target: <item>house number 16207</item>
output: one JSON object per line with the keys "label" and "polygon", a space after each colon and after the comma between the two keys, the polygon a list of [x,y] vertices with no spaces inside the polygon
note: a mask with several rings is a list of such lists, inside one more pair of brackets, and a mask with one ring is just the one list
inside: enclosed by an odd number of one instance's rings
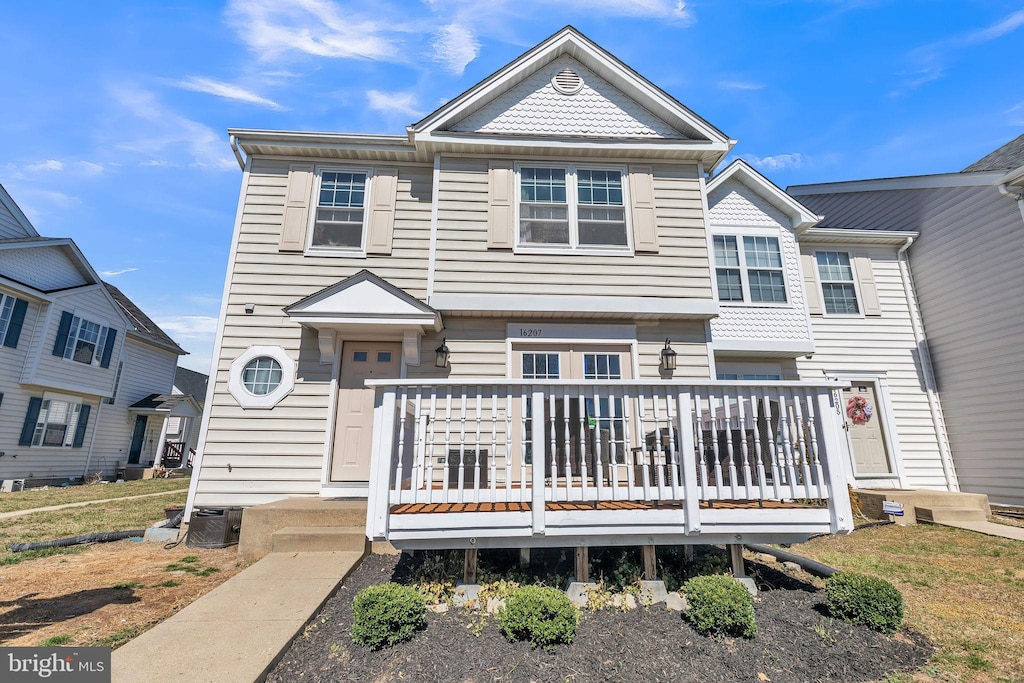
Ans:
{"label": "house number 16207", "polygon": [[521,337],[540,337],[542,334],[542,328],[520,328],[519,331]]}

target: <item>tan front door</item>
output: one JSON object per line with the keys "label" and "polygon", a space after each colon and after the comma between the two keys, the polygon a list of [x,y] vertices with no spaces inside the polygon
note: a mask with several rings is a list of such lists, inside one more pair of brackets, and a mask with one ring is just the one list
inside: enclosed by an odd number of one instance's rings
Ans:
{"label": "tan front door", "polygon": [[344,342],[337,408],[337,416],[331,470],[331,482],[368,482],[373,432],[374,390],[365,388],[363,382],[367,379],[396,379],[400,377],[401,365],[401,345],[397,343]]}
{"label": "tan front door", "polygon": [[[872,383],[854,383],[851,388],[843,390],[843,408],[856,475],[861,476],[878,474],[889,475],[892,471],[881,423],[882,416],[879,409],[876,386]],[[850,417],[850,401],[855,399],[863,404],[871,414],[865,419],[863,408],[857,417]]]}

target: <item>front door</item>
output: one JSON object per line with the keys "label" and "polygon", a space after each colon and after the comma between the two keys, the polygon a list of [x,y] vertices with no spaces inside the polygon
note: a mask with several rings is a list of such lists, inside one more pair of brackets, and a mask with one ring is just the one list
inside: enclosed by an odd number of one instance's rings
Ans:
{"label": "front door", "polygon": [[860,477],[874,475],[891,475],[893,470],[882,430],[876,385],[870,382],[864,383],[854,382],[852,387],[843,390],[843,407],[847,431],[856,475]]}
{"label": "front door", "polygon": [[332,482],[368,482],[373,433],[373,419],[375,391],[364,387],[364,379],[399,379],[401,369],[401,345],[397,343],[344,342],[337,406],[337,415],[330,477]]}
{"label": "front door", "polygon": [[128,463],[131,464],[139,464],[140,458],[144,443],[147,427],[148,418],[144,415],[137,415],[130,445]]}

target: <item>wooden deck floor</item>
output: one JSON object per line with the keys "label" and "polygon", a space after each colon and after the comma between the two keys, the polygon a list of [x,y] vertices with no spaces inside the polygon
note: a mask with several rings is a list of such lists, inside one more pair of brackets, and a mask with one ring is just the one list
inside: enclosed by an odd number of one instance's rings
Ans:
{"label": "wooden deck floor", "polygon": [[[497,503],[459,503],[407,504],[392,506],[390,513],[395,514],[433,514],[479,512],[531,512],[531,504],[522,502],[499,502]],[[603,501],[599,502],[546,502],[545,511],[599,510],[610,511],[621,510],[656,510],[679,509],[683,504],[679,501],[665,501],[660,503],[636,501]],[[763,500],[765,501],[712,501],[700,501],[700,509],[810,509],[818,506],[803,503]]]}

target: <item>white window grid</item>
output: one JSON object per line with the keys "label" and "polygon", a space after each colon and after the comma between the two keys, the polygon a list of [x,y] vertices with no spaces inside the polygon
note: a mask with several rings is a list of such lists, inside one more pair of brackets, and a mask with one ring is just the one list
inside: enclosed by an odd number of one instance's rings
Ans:
{"label": "white window grid", "polygon": [[[628,188],[628,172],[626,167],[595,164],[554,164],[538,162],[516,163],[516,216],[515,225],[517,249],[525,251],[581,251],[632,253],[632,234]],[[566,235],[564,241],[525,241],[523,233],[523,222],[538,224],[565,224]],[[620,225],[623,231],[621,244],[596,243],[586,237],[588,232],[594,232],[602,226]],[[534,190],[534,201],[524,201],[524,187]]]}
{"label": "white window grid", "polygon": [[817,251],[815,257],[822,294],[823,307],[826,313],[832,315],[859,315],[860,313],[851,258],[849,252],[835,251]]}
{"label": "white window grid", "polygon": [[64,350],[63,358],[89,365],[100,365],[101,359],[110,328],[74,315],[72,322],[67,343]]}
{"label": "white window grid", "polygon": [[282,376],[282,367],[278,361],[268,356],[262,356],[251,360],[242,370],[242,384],[246,391],[255,396],[264,396],[271,393],[281,384]]}
{"label": "white window grid", "polygon": [[81,404],[51,399],[46,399],[42,402],[33,437],[32,446],[37,447],[72,447],[81,409]]}
{"label": "white window grid", "polygon": [[[313,207],[310,213],[307,250],[313,252],[321,252],[343,254],[361,254],[365,252],[365,246],[369,213],[368,208],[372,174],[372,168],[323,167],[316,170]],[[354,235],[356,228],[359,232],[358,240],[350,240],[350,244],[337,245],[317,243],[319,225],[348,227]]]}
{"label": "white window grid", "polygon": [[15,298],[9,295],[0,295],[0,341],[2,341],[6,334],[13,312],[13,307],[15,302]]}
{"label": "white window grid", "polygon": [[713,235],[713,247],[719,300],[725,302],[756,304],[786,304],[788,300],[784,263],[779,237],[766,235],[719,235]]}

